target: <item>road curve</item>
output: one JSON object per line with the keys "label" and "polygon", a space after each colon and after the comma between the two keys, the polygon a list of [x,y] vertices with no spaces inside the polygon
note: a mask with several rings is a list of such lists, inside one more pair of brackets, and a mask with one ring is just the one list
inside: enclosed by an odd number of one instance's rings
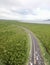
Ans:
{"label": "road curve", "polygon": [[44,62],[43,58],[42,57],[40,48],[38,43],[39,43],[37,39],[29,29],[28,31],[28,29],[21,26],[19,27],[23,28],[29,35],[30,33],[30,35],[32,42],[31,52],[29,61],[28,65],[45,65]]}

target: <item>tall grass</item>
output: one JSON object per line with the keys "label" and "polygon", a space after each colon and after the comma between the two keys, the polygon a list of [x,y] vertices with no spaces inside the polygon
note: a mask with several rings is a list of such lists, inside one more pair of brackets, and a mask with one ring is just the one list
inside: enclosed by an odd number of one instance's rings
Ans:
{"label": "tall grass", "polygon": [[5,21],[7,22],[4,21],[0,21],[0,65],[26,65],[28,59],[29,53],[29,49],[28,44],[29,46],[28,40],[29,42],[28,37],[28,36],[26,32],[22,29],[17,27],[17,24],[14,22],[9,22]]}

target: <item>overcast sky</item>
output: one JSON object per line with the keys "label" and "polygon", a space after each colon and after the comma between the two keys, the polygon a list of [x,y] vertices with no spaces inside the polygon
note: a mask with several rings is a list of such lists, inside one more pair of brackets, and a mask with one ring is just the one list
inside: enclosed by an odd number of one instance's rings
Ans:
{"label": "overcast sky", "polygon": [[50,0],[0,0],[0,19],[10,19],[23,20],[30,20],[43,19],[50,19]]}

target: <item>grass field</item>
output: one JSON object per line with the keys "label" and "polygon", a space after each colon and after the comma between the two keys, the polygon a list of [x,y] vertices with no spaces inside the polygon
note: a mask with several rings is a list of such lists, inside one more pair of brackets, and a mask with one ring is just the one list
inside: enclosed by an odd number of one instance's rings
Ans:
{"label": "grass field", "polygon": [[44,58],[46,65],[50,65],[50,24],[33,24],[23,23],[21,24],[20,22],[20,26],[21,25],[31,30],[35,35],[36,37],[37,35],[37,37],[40,41],[42,43],[39,44],[41,49],[42,54]]}
{"label": "grass field", "polygon": [[31,30],[37,37],[40,41],[42,43],[39,44],[41,49],[42,55],[43,56],[46,63],[46,65],[50,65],[50,25],[48,24],[33,24],[23,23],[19,23],[15,21],[16,22],[12,21],[11,22],[9,21],[6,22],[4,21],[5,22],[1,21],[0,24],[0,62],[3,62],[0,64],[5,65],[9,65],[7,64],[12,65],[16,65],[14,64],[19,65],[26,65],[26,64],[28,57],[29,51],[28,42],[28,38],[26,32],[22,29],[17,27],[19,24],[19,26],[23,26]]}
{"label": "grass field", "polygon": [[18,27],[16,23],[12,22],[8,21],[10,22],[6,21],[7,22],[3,21],[0,21],[0,65],[26,65],[27,61],[28,61],[29,51],[29,46],[28,48],[29,44],[28,39],[29,41],[27,33],[22,29]]}
{"label": "grass field", "polygon": [[23,24],[24,25],[28,28],[34,33],[35,33],[38,38],[42,40],[40,41],[44,43],[43,44],[45,47],[47,52],[50,54],[50,25],[37,24],[25,24],[27,25]]}

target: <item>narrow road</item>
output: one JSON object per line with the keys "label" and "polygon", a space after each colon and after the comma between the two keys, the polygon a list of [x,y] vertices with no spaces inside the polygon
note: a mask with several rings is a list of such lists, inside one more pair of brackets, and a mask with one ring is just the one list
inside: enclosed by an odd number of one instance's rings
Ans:
{"label": "narrow road", "polygon": [[40,47],[39,47],[37,39],[30,30],[29,32],[32,40],[32,48],[30,60],[28,65],[44,65],[44,63],[43,59],[41,55]]}
{"label": "narrow road", "polygon": [[32,45],[31,48],[31,52],[29,61],[28,65],[45,65],[44,62],[43,58],[42,57],[40,48],[38,43],[39,43],[37,39],[30,30],[27,29],[21,26],[20,27],[22,28],[30,35],[32,43],[30,44]]}

